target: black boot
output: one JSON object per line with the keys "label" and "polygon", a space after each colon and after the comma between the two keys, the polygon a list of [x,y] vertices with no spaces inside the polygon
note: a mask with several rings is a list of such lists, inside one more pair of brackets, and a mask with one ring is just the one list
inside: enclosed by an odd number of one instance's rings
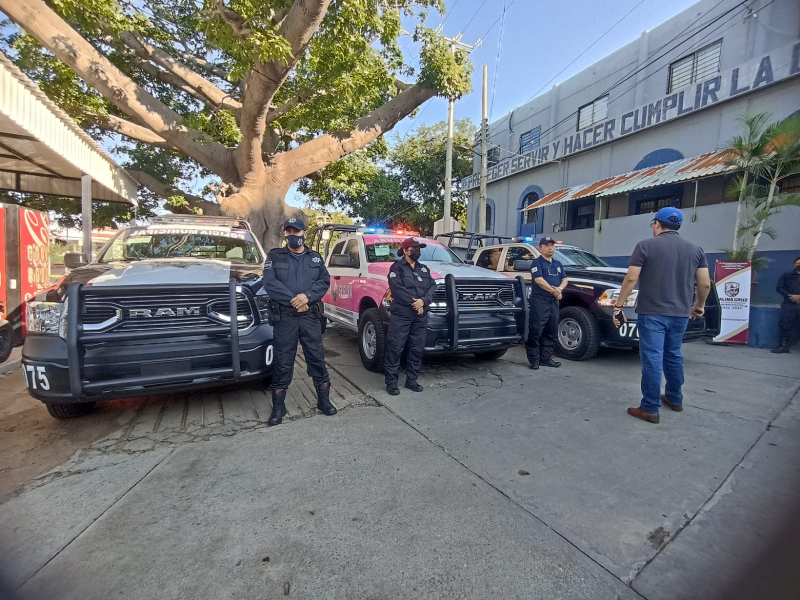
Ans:
{"label": "black boot", "polygon": [[268,421],[268,426],[274,426],[282,423],[282,419],[287,413],[285,403],[286,389],[276,389],[272,391],[272,411]]}
{"label": "black boot", "polygon": [[318,399],[318,408],[324,415],[331,416],[337,414],[337,410],[333,404],[329,401],[330,383],[328,381],[316,388]]}
{"label": "black boot", "polygon": [[789,342],[788,338],[781,338],[779,343],[779,347],[770,352],[777,354],[790,353]]}

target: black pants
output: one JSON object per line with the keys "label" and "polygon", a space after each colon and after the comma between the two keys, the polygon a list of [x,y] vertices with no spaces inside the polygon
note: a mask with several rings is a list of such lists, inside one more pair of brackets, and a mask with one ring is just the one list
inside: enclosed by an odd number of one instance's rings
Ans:
{"label": "black pants", "polygon": [[427,331],[427,315],[409,314],[395,310],[391,316],[388,329],[387,340],[387,347],[384,360],[385,378],[386,385],[396,385],[398,381],[398,374],[401,356],[404,348],[408,342],[406,377],[406,382],[416,382],[420,370]]}
{"label": "black pants", "polygon": [[797,330],[800,325],[800,304],[789,302],[784,302],[781,306],[779,325],[780,329],[780,338],[790,344],[795,338],[797,334]]}
{"label": "black pants", "polygon": [[559,318],[559,301],[553,297],[548,297],[532,294],[530,300],[530,320],[529,335],[525,345],[527,357],[530,364],[551,360],[554,347],[557,340],[557,334]]}
{"label": "black pants", "polygon": [[314,386],[318,387],[330,381],[325,364],[320,319],[310,312],[302,316],[294,316],[282,315],[279,321],[273,325],[275,365],[270,389],[286,389],[291,384],[297,348],[298,338],[302,346],[307,366],[307,373],[313,380]]}

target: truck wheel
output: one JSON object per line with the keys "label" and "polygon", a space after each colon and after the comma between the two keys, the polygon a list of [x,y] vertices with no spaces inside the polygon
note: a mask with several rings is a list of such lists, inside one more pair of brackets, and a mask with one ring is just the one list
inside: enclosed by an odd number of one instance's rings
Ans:
{"label": "truck wheel", "polygon": [[83,403],[46,403],[47,409],[51,416],[58,419],[69,419],[84,416],[92,412],[95,406],[95,402],[87,402]]}
{"label": "truck wheel", "polygon": [[588,309],[573,306],[562,308],[559,315],[558,336],[558,342],[555,348],[559,355],[570,360],[580,361],[590,359],[596,355],[600,346],[601,340],[600,328],[596,318]]}
{"label": "truck wheel", "polygon": [[0,363],[5,362],[9,357],[14,345],[14,334],[12,324],[6,323],[0,327]]}
{"label": "truck wheel", "polygon": [[500,358],[506,354],[507,348],[506,349],[475,353],[474,355],[477,359],[490,361],[491,360],[496,360]]}
{"label": "truck wheel", "polygon": [[377,308],[370,308],[361,315],[358,326],[359,334],[359,350],[362,362],[367,369],[374,372],[379,372],[383,371],[384,359],[386,344],[386,333]]}

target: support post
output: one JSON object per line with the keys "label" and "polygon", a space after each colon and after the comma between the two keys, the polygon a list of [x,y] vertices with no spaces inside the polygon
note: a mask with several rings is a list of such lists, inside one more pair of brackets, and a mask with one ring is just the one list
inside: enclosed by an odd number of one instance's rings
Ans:
{"label": "support post", "polygon": [[481,141],[481,159],[479,213],[478,233],[486,233],[487,180],[488,160],[488,66],[484,64],[483,69],[482,100]]}
{"label": "support post", "polygon": [[92,261],[92,179],[90,175],[83,175],[81,179],[82,198],[82,252],[86,257],[88,261]]}
{"label": "support post", "polygon": [[450,97],[448,109],[448,129],[446,151],[446,170],[445,175],[444,206],[443,217],[445,230],[449,230],[451,219],[452,176],[452,162],[453,146],[454,124],[454,100]]}

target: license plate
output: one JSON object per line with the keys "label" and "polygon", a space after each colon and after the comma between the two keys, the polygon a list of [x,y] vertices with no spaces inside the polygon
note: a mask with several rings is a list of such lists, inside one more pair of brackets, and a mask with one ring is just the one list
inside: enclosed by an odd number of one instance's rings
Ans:
{"label": "license plate", "polygon": [[175,374],[176,373],[183,373],[191,371],[191,360],[181,360],[177,361],[168,361],[164,362],[143,364],[141,367],[141,375],[147,377]]}
{"label": "license plate", "polygon": [[618,330],[621,338],[637,340],[639,339],[639,334],[638,327],[636,323],[622,323]]}

